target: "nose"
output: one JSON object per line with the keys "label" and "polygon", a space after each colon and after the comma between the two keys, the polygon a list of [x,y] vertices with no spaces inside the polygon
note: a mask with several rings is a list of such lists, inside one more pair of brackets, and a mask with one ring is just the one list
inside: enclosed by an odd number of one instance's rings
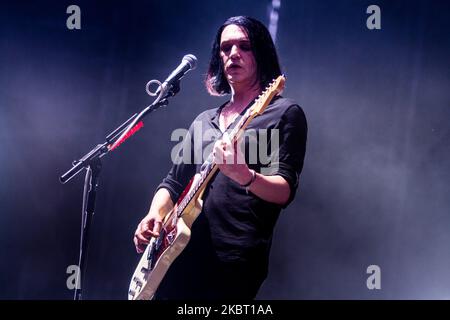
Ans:
{"label": "nose", "polygon": [[240,55],[239,48],[237,45],[233,45],[230,52],[230,57],[236,57]]}

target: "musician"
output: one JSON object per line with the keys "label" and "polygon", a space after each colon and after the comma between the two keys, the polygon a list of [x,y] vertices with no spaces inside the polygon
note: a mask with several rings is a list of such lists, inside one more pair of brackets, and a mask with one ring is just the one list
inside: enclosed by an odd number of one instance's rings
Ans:
{"label": "musician", "polygon": [[[194,121],[187,134],[192,138],[191,153],[202,152],[210,141],[203,141],[200,148],[194,146],[193,133],[195,125],[201,124],[202,131],[213,130],[218,138],[212,151],[219,170],[205,189],[202,212],[193,224],[191,240],[169,269],[156,294],[156,299],[230,299],[234,298],[253,299],[267,276],[269,256],[274,226],[282,209],[287,207],[295,196],[304,161],[307,133],[307,123],[302,108],[292,100],[278,96],[274,98],[262,115],[255,117],[246,129],[259,132],[264,129],[277,134],[269,135],[270,162],[255,160],[254,148],[244,148],[244,151],[232,144],[228,135],[223,133],[232,127],[273,79],[277,78],[281,72],[275,47],[268,31],[262,23],[250,17],[239,16],[228,19],[218,30],[213,44],[209,68],[205,82],[207,90],[213,95],[230,95],[229,101],[219,107],[202,112]],[[134,236],[134,242],[138,252],[143,252],[151,237],[158,236],[165,214],[171,210],[191,178],[200,171],[201,163],[177,161],[159,186],[153,198],[149,212],[139,224]],[[239,156],[245,157],[245,161],[235,161]],[[258,147],[263,139],[257,134]],[[251,141],[243,141],[247,146]]]}

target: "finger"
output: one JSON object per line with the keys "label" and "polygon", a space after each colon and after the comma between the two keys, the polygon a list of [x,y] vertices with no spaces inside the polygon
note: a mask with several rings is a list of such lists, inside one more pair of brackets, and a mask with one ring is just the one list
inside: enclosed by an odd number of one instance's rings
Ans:
{"label": "finger", "polygon": [[155,220],[154,225],[152,232],[155,236],[159,236],[159,230],[160,232],[162,222],[160,221],[156,221]]}
{"label": "finger", "polygon": [[[137,234],[140,234],[144,236],[144,238],[156,237],[159,236],[159,233],[155,233],[154,230],[154,224],[155,222],[151,219],[149,220],[143,220],[140,225],[139,227],[139,231],[137,231]],[[161,221],[158,222],[161,223]]]}
{"label": "finger", "polygon": [[224,140],[222,140],[221,145],[221,150],[226,151],[228,146],[226,141]]}
{"label": "finger", "polygon": [[148,234],[148,231],[151,230],[150,223],[151,225],[151,220],[145,221],[144,219],[139,226],[139,227],[137,232],[143,234]]}
{"label": "finger", "polygon": [[140,244],[138,239],[135,235],[134,240],[135,246],[137,253],[143,253],[141,252],[145,251],[145,247],[147,247],[143,244]]}
{"label": "finger", "polygon": [[213,150],[215,151],[222,150],[223,148],[223,141],[219,139],[220,140],[217,140],[214,144]]}
{"label": "finger", "polygon": [[244,164],[246,163],[244,154],[242,149],[243,147],[242,140],[236,140],[234,144],[235,156],[235,163],[240,164]]}
{"label": "finger", "polygon": [[145,231],[144,231],[141,233],[144,237],[148,239],[149,238],[153,236],[153,234],[152,230],[147,230]]}
{"label": "finger", "polygon": [[243,145],[243,141],[242,136],[239,136],[235,141],[234,139],[233,145],[234,149],[238,152],[242,152],[244,144]]}
{"label": "finger", "polygon": [[225,163],[228,164],[233,164],[236,162],[234,161],[235,155],[235,149],[233,145],[234,145],[231,141],[230,136],[227,131],[223,134],[223,138],[222,138],[225,143],[225,153],[224,151],[225,159]]}
{"label": "finger", "polygon": [[214,150],[214,162],[217,164],[222,164],[224,163],[223,158],[224,158],[223,155],[224,152],[221,146],[218,144],[216,148]]}
{"label": "finger", "polygon": [[148,244],[149,242],[149,240],[140,233],[136,233],[135,236],[137,238],[138,244]]}
{"label": "finger", "polygon": [[229,147],[223,154],[224,158],[224,163],[227,164],[234,164],[234,158],[235,152],[233,148]]}
{"label": "finger", "polygon": [[225,132],[223,135],[222,139],[225,143],[227,146],[231,145],[231,142],[230,137],[228,133],[229,132]]}
{"label": "finger", "polygon": [[142,253],[145,251],[145,246],[139,245],[137,245],[136,248],[137,253],[141,254]]}
{"label": "finger", "polygon": [[151,221],[150,219],[144,218],[141,222],[138,227],[138,229],[142,232],[146,231],[150,229],[149,225]]}
{"label": "finger", "polygon": [[226,151],[224,154],[224,164],[233,164],[233,153],[229,152],[231,151]]}

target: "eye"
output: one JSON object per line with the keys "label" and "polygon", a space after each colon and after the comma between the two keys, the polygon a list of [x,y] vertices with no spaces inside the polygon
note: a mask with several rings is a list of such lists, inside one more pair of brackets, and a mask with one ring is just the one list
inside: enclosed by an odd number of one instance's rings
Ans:
{"label": "eye", "polygon": [[242,51],[251,51],[251,47],[250,43],[241,43],[243,44],[239,44],[241,45],[239,46]]}
{"label": "eye", "polygon": [[222,46],[221,44],[220,50],[224,52],[229,52],[231,49],[231,45],[229,44],[223,44]]}

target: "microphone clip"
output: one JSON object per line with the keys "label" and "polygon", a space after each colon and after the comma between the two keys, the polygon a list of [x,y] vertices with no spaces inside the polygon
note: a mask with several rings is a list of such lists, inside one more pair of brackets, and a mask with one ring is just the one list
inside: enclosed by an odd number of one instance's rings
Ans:
{"label": "microphone clip", "polygon": [[[174,96],[180,91],[180,80],[172,82],[171,84],[165,83],[167,82],[162,83],[158,80],[153,79],[155,80],[150,80],[146,85],[146,91],[149,96],[158,96],[158,101],[162,99],[163,99]],[[151,91],[150,86],[153,84],[157,84],[158,86],[154,92]]]}

